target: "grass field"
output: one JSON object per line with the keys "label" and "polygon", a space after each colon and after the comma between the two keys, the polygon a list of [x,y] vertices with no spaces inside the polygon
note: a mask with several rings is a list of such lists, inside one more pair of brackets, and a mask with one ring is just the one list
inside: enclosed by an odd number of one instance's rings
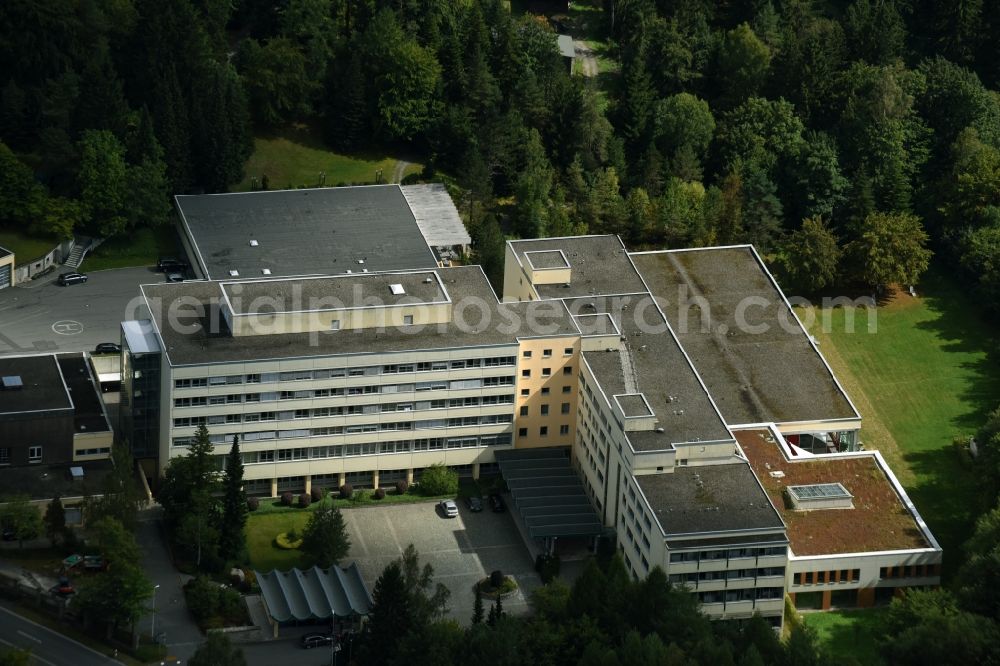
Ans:
{"label": "grass field", "polygon": [[139,266],[150,266],[155,264],[160,256],[174,256],[178,253],[176,234],[172,223],[155,229],[143,228],[127,236],[109,239],[100,246],[88,253],[79,270],[84,271],[92,271]]}
{"label": "grass field", "polygon": [[[254,179],[259,180],[267,174],[270,190],[291,189],[301,187],[330,186],[350,184],[372,184],[376,182],[377,171],[381,170],[381,182],[392,182],[398,161],[396,157],[384,155],[344,155],[329,150],[313,130],[306,127],[294,127],[269,136],[260,136],[255,139],[255,149],[245,167],[245,176],[242,182],[233,187],[233,191],[248,191],[252,189]],[[409,162],[402,172],[402,176],[420,172],[423,166]],[[321,184],[320,172],[325,173],[325,178]]]}
{"label": "grass field", "polygon": [[885,612],[885,608],[877,608],[854,611],[836,611],[807,613],[802,616],[805,624],[816,631],[819,643],[828,653],[840,658],[855,658],[860,665],[875,666],[885,663],[878,649],[879,638],[881,631],[881,619]]}
{"label": "grass field", "polygon": [[829,316],[830,327],[821,326],[821,317],[811,328],[823,353],[863,416],[862,440],[867,448],[882,451],[945,551],[944,572],[946,579],[953,575],[963,559],[962,544],[970,537],[976,515],[984,508],[973,477],[971,460],[952,445],[954,437],[967,438],[981,426],[987,413],[1000,403],[1000,363],[997,338],[979,317],[977,305],[954,281],[939,271],[931,271],[920,286],[918,298],[900,294],[877,310],[877,333],[867,333],[863,311],[857,313],[856,333],[845,332],[845,310],[840,308],[812,314]]}
{"label": "grass field", "polygon": [[20,231],[9,229],[0,229],[0,246],[14,253],[16,263],[21,266],[41,257],[54,248],[60,242],[54,238],[41,238],[31,237]]}

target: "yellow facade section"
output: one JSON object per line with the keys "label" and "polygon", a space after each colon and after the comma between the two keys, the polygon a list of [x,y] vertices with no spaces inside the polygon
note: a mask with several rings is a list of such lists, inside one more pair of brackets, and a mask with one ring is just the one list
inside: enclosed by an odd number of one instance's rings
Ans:
{"label": "yellow facade section", "polygon": [[514,440],[515,448],[525,448],[559,446],[571,446],[575,439],[580,363],[580,340],[578,336],[521,340],[517,369],[517,390],[514,419],[515,427]]}
{"label": "yellow facade section", "polygon": [[16,280],[14,267],[15,259],[15,255],[12,253],[0,258],[0,267],[9,266],[10,274],[10,284],[7,286],[14,286]]}

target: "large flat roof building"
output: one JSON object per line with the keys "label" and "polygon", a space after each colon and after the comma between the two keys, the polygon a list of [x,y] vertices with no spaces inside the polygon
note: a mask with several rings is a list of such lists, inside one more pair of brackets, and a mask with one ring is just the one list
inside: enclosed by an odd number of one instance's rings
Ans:
{"label": "large flat roof building", "polygon": [[455,248],[467,248],[471,241],[446,190],[440,185],[378,185],[204,195],[179,195],[174,198],[180,215],[181,237],[196,277],[214,280],[337,274],[433,268]]}
{"label": "large flat roof building", "polygon": [[[177,198],[208,281],[142,286],[149,319],[123,323],[122,428],[160,470],[191,443],[196,427],[206,425],[220,458],[239,434],[248,493],[270,495],[322,486],[378,487],[400,479],[418,482],[424,468],[442,462],[466,477],[506,470],[515,508],[538,546],[553,551],[561,541],[613,533],[628,568],[638,578],[659,565],[675,583],[687,585],[713,618],[740,619],[757,613],[780,625],[785,591],[817,591],[828,608],[834,592],[848,592],[863,606],[908,584],[934,584],[942,552],[898,484],[888,486],[900,502],[886,508],[903,516],[892,528],[916,525],[921,540],[878,540],[879,553],[821,546],[820,553],[796,543],[839,515],[825,503],[848,502],[840,489],[805,487],[795,501],[826,513],[790,512],[776,500],[774,468],[779,464],[789,477],[813,468],[807,462],[768,460],[748,431],[764,432],[795,458],[828,461],[831,468],[892,472],[859,450],[860,417],[752,246],[630,254],[616,235],[509,241],[500,298],[478,266],[445,267],[435,221],[447,216],[428,204],[414,215],[414,200],[441,194],[386,187]],[[822,556],[834,558],[837,573],[817,584],[813,572]],[[888,576],[886,572],[915,560],[923,567],[918,578]]]}

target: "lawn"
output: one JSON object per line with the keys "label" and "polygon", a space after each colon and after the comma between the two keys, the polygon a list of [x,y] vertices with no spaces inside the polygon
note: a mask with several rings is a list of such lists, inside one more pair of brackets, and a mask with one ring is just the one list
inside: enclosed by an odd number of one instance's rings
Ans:
{"label": "lawn", "polygon": [[819,644],[827,653],[839,660],[852,657],[857,663],[873,666],[885,663],[878,649],[882,618],[886,612],[886,608],[864,609],[866,610],[817,612],[802,614],[804,623],[816,631]]}
{"label": "lawn", "polygon": [[178,243],[173,225],[169,224],[154,229],[144,228],[126,236],[109,239],[95,249],[88,253],[80,269],[85,272],[128,267],[154,265],[160,256],[175,256],[178,252]]}
{"label": "lawn", "polygon": [[[252,189],[254,178],[258,181],[266,174],[271,190],[307,187],[376,183],[377,172],[381,170],[381,182],[393,182],[398,160],[394,157],[382,154],[346,155],[329,150],[315,132],[307,127],[298,126],[267,136],[258,136],[255,140],[255,149],[245,167],[245,176],[242,182],[233,187],[233,191],[248,191]],[[408,162],[402,173],[402,177],[421,171],[422,165]],[[320,173],[325,173],[325,179],[321,180]]]}
{"label": "lawn", "polygon": [[23,265],[41,257],[54,248],[59,242],[57,238],[31,237],[20,231],[11,229],[0,229],[0,246],[14,253],[17,265]]}
{"label": "lawn", "polygon": [[[863,312],[857,311],[855,333],[849,333],[845,326],[846,309],[814,311],[819,316],[810,329],[820,343],[820,348],[864,418],[861,438],[866,447],[882,451],[945,551],[944,574],[948,579],[962,562],[962,545],[971,534],[976,516],[984,507],[973,477],[971,460],[952,444],[954,438],[966,438],[980,428],[988,412],[1000,404],[1000,363],[996,337],[979,317],[977,303],[942,271],[931,271],[918,288],[918,298],[900,294],[877,310],[877,332],[868,334]],[[829,317],[830,326],[821,326],[824,314]]]}

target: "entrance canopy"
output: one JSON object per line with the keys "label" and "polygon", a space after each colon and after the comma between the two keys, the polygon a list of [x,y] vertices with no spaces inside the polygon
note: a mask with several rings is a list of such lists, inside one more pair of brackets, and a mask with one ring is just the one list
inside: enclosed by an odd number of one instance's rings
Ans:
{"label": "entrance canopy", "polygon": [[557,447],[548,448],[503,450],[495,452],[495,456],[518,511],[531,536],[535,538],[566,537],[590,537],[602,535],[604,529],[575,470],[571,466],[568,449]]}
{"label": "entrance canopy", "polygon": [[285,572],[274,570],[267,573],[254,571],[270,616],[276,621],[282,622],[329,619],[334,616],[343,618],[370,613],[373,601],[363,581],[356,563],[352,563],[349,567],[342,569],[336,566],[326,569],[316,567],[306,570],[294,568]]}

